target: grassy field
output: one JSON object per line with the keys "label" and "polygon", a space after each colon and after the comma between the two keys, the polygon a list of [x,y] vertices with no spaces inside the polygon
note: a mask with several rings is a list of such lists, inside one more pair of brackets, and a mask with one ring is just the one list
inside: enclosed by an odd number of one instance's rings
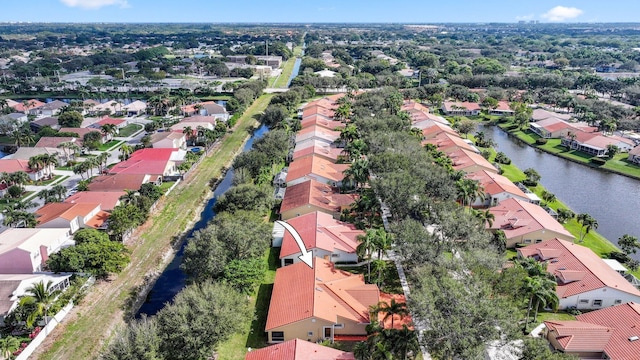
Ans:
{"label": "grassy field", "polygon": [[[287,84],[290,77],[292,73],[297,57],[290,57],[284,64],[282,68],[283,69],[281,75],[275,78],[274,78],[273,82],[270,82],[270,87],[275,88],[287,88]],[[294,48],[294,54],[296,51],[296,49],[299,49],[299,54],[303,50],[299,47]]]}
{"label": "grassy field", "polygon": [[199,213],[198,209],[210,193],[209,182],[211,178],[219,177],[223,169],[229,165],[242,146],[256,122],[252,116],[263,111],[269,103],[271,95],[264,95],[255,101],[240,119],[236,128],[223,139],[220,144],[193,172],[189,180],[181,184],[165,198],[161,200],[158,211],[134,235],[129,245],[132,260],[129,266],[118,276],[114,276],[108,281],[98,283],[90,292],[81,304],[75,308],[62,325],[57,328],[34,355],[32,359],[88,359],[95,358],[109,340],[117,328],[124,325],[124,316],[127,302],[132,291],[142,284],[146,274],[162,271],[170,258],[171,242],[189,227]]}
{"label": "grassy field", "polygon": [[139,131],[143,128],[141,125],[137,124],[129,124],[119,130],[118,137],[128,137]]}

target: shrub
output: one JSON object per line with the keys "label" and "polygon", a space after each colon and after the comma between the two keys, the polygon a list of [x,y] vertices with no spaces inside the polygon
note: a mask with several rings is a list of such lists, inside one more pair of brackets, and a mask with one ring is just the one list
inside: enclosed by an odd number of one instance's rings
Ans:
{"label": "shrub", "polygon": [[595,157],[590,160],[593,164],[600,166],[605,165],[607,160],[602,158]]}
{"label": "shrub", "polygon": [[501,164],[509,165],[511,162],[511,161],[503,152],[499,152],[496,154],[495,161]]}
{"label": "shrub", "polygon": [[13,198],[17,198],[21,196],[25,190],[22,186],[16,185],[12,185],[7,189],[7,193],[9,197]]}
{"label": "shrub", "polygon": [[540,138],[536,139],[536,144],[539,145],[543,145],[547,143],[547,139],[545,138]]}

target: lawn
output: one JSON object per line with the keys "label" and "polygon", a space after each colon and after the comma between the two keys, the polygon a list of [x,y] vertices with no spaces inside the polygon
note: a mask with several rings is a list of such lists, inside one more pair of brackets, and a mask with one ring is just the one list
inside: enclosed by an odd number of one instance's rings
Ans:
{"label": "lawn", "polygon": [[112,140],[108,142],[100,145],[98,148],[99,151],[106,151],[116,147],[124,143],[124,141]]}
{"label": "lawn", "polygon": [[131,263],[123,272],[107,281],[99,283],[88,294],[85,301],[75,309],[65,322],[54,331],[55,343],[47,342],[34,354],[33,359],[86,359],[95,358],[112,336],[117,328],[125,324],[124,314],[130,311],[126,307],[132,291],[140,286],[148,274],[161,272],[171,259],[165,255],[170,251],[172,241],[190,226],[199,213],[199,208],[210,195],[209,181],[220,176],[224,167],[229,166],[231,162],[248,137],[249,130],[258,124],[252,116],[264,111],[273,95],[263,95],[254,102],[240,119],[234,131],[227,134],[217,146],[190,175],[189,179],[178,186],[167,197],[162,199],[157,213],[136,232],[128,244],[131,254]]}
{"label": "lawn", "polygon": [[269,85],[274,88],[286,88],[289,79],[293,71],[294,66],[297,58],[295,57],[291,57],[283,64],[282,71],[281,75],[275,78],[273,82]]}
{"label": "lawn", "polygon": [[56,181],[63,176],[61,175],[55,175],[50,179],[43,181],[38,181],[33,184],[34,185],[39,186],[43,186],[48,185]]}
{"label": "lawn", "polygon": [[15,140],[8,136],[4,135],[0,136],[0,144],[13,145],[15,144]]}
{"label": "lawn", "polygon": [[119,130],[118,137],[128,137],[143,129],[142,125],[136,124],[129,124]]}
{"label": "lawn", "polygon": [[159,187],[159,188],[164,195],[168,189],[175,184],[175,181],[164,181]]}

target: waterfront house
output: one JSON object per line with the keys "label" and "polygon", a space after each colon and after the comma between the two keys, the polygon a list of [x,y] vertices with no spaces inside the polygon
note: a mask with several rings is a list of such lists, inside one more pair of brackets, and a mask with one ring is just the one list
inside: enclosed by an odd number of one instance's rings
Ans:
{"label": "waterfront house", "polygon": [[484,197],[475,199],[475,201],[470,206],[478,208],[483,208],[495,206],[507,199],[514,198],[522,201],[529,202],[529,199],[525,193],[506,177],[495,173],[484,170],[479,170],[481,171],[466,174],[466,178],[477,181],[483,192]]}
{"label": "waterfront house", "polygon": [[348,164],[336,164],[331,161],[319,156],[313,155],[302,157],[289,164],[289,168],[286,180],[288,186],[295,185],[310,180],[314,180],[335,187],[341,187],[344,177],[344,172],[351,166]]}
{"label": "waterfront house", "polygon": [[536,122],[530,122],[529,129],[533,132],[544,138],[560,138],[566,136],[571,132],[573,132],[577,130],[573,125],[563,120],[553,117],[552,117]]}
{"label": "waterfront house", "polygon": [[313,258],[313,268],[302,262],[277,269],[265,328],[268,343],[278,343],[298,338],[303,338],[313,342],[327,340],[332,342],[344,339],[365,340],[367,336],[366,328],[371,322],[369,309],[380,301],[380,291],[375,284],[365,284],[363,275],[356,275],[336,269],[329,261],[319,258]]}
{"label": "waterfront house", "polygon": [[413,128],[417,128],[422,130],[423,140],[431,139],[443,133],[444,133],[459,137],[458,133],[448,125],[433,121],[424,121],[412,125]]}
{"label": "waterfront house", "polygon": [[498,174],[498,170],[486,159],[476,152],[458,148],[450,152],[445,152],[453,162],[452,168],[457,171],[463,171],[466,173],[471,173],[484,170]]}
{"label": "waterfront house", "polygon": [[488,110],[489,115],[502,116],[513,116],[515,112],[511,109],[508,102],[506,101],[499,101],[497,106],[496,108],[492,108]]}
{"label": "waterfront house", "polygon": [[489,209],[489,212],[494,215],[493,225],[486,224],[486,228],[492,231],[502,230],[506,236],[507,242],[506,244],[507,248],[513,248],[518,244],[535,244],[552,239],[557,238],[570,241],[574,241],[574,236],[570,233],[548,213],[538,205],[514,198],[510,198]]}
{"label": "waterfront house", "polygon": [[58,123],[58,119],[54,117],[43,117],[30,122],[30,126],[33,131],[37,133],[39,131],[46,126],[50,127],[55,130],[59,130],[60,129],[60,125]]}
{"label": "waterfront house", "polygon": [[554,112],[541,108],[537,108],[532,110],[531,121],[533,122],[537,122],[548,119],[553,119],[562,121],[566,121],[570,120],[572,116],[569,114],[565,114]]}
{"label": "waterfront house", "polygon": [[42,271],[45,263],[51,254],[58,252],[63,247],[74,245],[74,243],[70,236],[70,228],[9,228],[0,234],[0,274],[28,274]]}
{"label": "waterfront house", "polygon": [[20,113],[12,113],[8,114],[0,115],[0,123],[4,126],[6,126],[12,123],[13,123],[13,129],[15,130],[20,126],[28,121],[28,117],[26,114]]}
{"label": "waterfront house", "polygon": [[32,108],[29,110],[29,114],[40,117],[47,117],[56,116],[60,114],[61,110],[70,104],[57,100],[45,104],[41,106]]}
{"label": "waterfront house", "polygon": [[29,99],[31,100],[26,100],[22,102],[17,102],[14,104],[9,104],[9,107],[13,108],[16,112],[18,112],[28,114],[31,109],[34,109],[45,105],[45,103],[40,101],[36,99]]}
{"label": "waterfront house", "polygon": [[593,156],[602,157],[606,156],[608,152],[608,146],[612,145],[617,147],[620,152],[629,152],[636,144],[630,139],[615,135],[609,136],[605,136],[598,132],[591,133],[579,130],[568,133],[570,134],[561,138],[561,145],[572,150],[576,150]]}
{"label": "waterfront house", "polygon": [[177,175],[179,173],[177,168],[184,160],[186,155],[186,151],[182,149],[164,148],[147,148],[135,151],[128,159],[117,164],[107,171],[110,174],[122,174],[145,175],[149,175],[154,178],[164,180],[165,177]]}
{"label": "waterfront house", "polygon": [[263,348],[249,351],[245,357],[245,360],[271,360],[275,359],[282,360],[356,360],[353,353],[347,352],[296,338],[282,343],[276,344]]}
{"label": "waterfront house", "polygon": [[127,193],[123,191],[80,191],[68,197],[64,202],[72,204],[100,204],[100,209],[104,211],[111,212],[116,206],[120,204],[120,198]]}
{"label": "waterfront house", "polygon": [[452,116],[475,116],[479,115],[481,110],[481,106],[477,103],[471,102],[455,102],[445,101],[442,106],[442,110],[445,115]]}
{"label": "waterfront house", "polygon": [[339,220],[342,210],[349,208],[357,199],[357,195],[353,194],[342,194],[332,189],[329,185],[313,180],[309,180],[289,187],[288,186],[280,208],[280,219],[285,220],[316,211],[324,212],[333,216],[335,218]]}
{"label": "waterfront house", "polygon": [[557,283],[556,290],[559,300],[559,309],[576,308],[582,310],[593,310],[633,302],[640,303],[640,291],[622,276],[608,265],[596,254],[589,248],[562,239],[552,239],[540,243],[517,249],[519,257],[531,257],[539,261],[545,262],[547,272],[555,277]]}
{"label": "waterfront house", "polygon": [[61,228],[69,230],[72,234],[82,228],[91,228],[98,229],[103,228],[110,214],[105,211],[102,211],[99,203],[69,203],[65,202],[61,203],[53,202],[44,205],[35,211],[36,218],[38,222],[36,228]]}
{"label": "waterfront house", "polygon": [[545,328],[543,333],[554,349],[563,353],[581,358],[620,360],[630,360],[637,359],[640,352],[640,304],[633,302],[601,309],[578,315],[575,321],[563,321],[557,320],[544,322]]}
{"label": "waterfront house", "polygon": [[441,133],[429,139],[423,140],[421,145],[431,144],[435,146],[437,151],[441,151],[445,153],[451,153],[456,151],[462,149],[466,150],[470,152],[479,153],[479,150],[474,146],[470,144],[459,136],[458,134],[453,134],[442,132]]}
{"label": "waterfront house", "polygon": [[628,156],[628,161],[638,165],[640,165],[640,146],[637,146],[630,150]]}
{"label": "waterfront house", "polygon": [[[364,235],[364,231],[356,229],[354,225],[336,220],[329,214],[321,212],[315,211],[314,212],[292,218],[287,221],[300,235],[304,243],[307,250],[312,252],[314,257],[319,257],[331,262],[350,262],[357,263],[358,257],[356,250],[359,242],[356,237]],[[284,234],[281,244],[274,243],[275,246],[281,245],[280,255],[281,266],[291,265],[300,261],[301,251],[292,235],[287,231]]]}
{"label": "waterfront house", "polygon": [[222,120],[223,121],[227,121],[229,117],[229,114],[224,106],[218,104],[214,101],[209,101],[205,102],[201,102],[193,104],[182,106],[181,110],[185,116],[192,116],[196,115],[213,117],[213,118]]}

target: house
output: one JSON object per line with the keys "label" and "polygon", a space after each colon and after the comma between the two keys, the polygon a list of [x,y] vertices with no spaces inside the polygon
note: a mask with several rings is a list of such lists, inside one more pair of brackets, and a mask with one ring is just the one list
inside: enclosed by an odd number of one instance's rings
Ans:
{"label": "house", "polygon": [[351,166],[348,164],[336,164],[322,157],[312,155],[297,159],[290,164],[286,180],[289,187],[309,180],[314,180],[335,187],[340,187],[344,178],[344,172]]}
{"label": "house", "polygon": [[92,124],[91,127],[94,128],[100,129],[102,126],[107,125],[114,125],[118,131],[122,128],[126,126],[127,126],[127,121],[122,119],[116,119],[108,117],[104,117],[103,119]]}
{"label": "house", "polygon": [[100,209],[107,212],[111,212],[116,206],[120,204],[120,198],[127,193],[123,191],[80,191],[68,197],[64,202],[72,204],[100,204]]}
{"label": "house", "polygon": [[108,135],[103,133],[100,129],[92,128],[69,128],[63,127],[58,131],[61,132],[75,133],[78,134],[78,139],[84,139],[85,135],[91,132],[98,132],[101,136],[101,140],[100,140],[103,144],[109,141],[109,139]]}
{"label": "house", "polygon": [[82,139],[77,137],[41,137],[39,141],[33,146],[37,148],[43,147],[46,148],[58,148],[60,144],[65,143],[74,143],[80,147],[82,147]]}
{"label": "house", "polygon": [[67,160],[65,155],[63,149],[56,148],[42,147],[19,147],[16,152],[10,155],[5,156],[3,159],[12,159],[25,160],[28,162],[29,159],[35,156],[47,154],[48,155],[55,155],[57,158],[59,164],[64,164]]}
{"label": "house", "polygon": [[418,102],[411,100],[404,100],[402,105],[401,107],[401,111],[408,111],[406,112],[413,110],[425,113],[429,113],[429,108],[426,106]]}
{"label": "house", "polygon": [[313,180],[309,180],[299,184],[288,187],[280,208],[280,216],[282,220],[287,220],[294,217],[317,211],[323,212],[331,215],[335,218],[339,218],[342,210],[347,208],[356,201],[357,196],[352,194],[341,194],[335,191],[328,185]]}
{"label": "house", "polygon": [[630,139],[615,135],[609,136],[605,136],[598,132],[590,133],[578,130],[570,133],[561,139],[561,145],[570,149],[575,150],[599,157],[603,157],[607,155],[608,151],[608,146],[616,146],[620,152],[629,152],[636,144]]}
{"label": "house", "polygon": [[628,156],[628,161],[640,165],[640,146],[637,146],[630,150]]}
{"label": "house", "polygon": [[463,171],[466,173],[471,173],[484,170],[498,174],[498,170],[487,160],[479,154],[475,152],[464,149],[457,149],[451,152],[445,152],[453,162],[452,168],[457,171]]}
{"label": "house", "polygon": [[27,173],[31,181],[38,181],[45,177],[48,173],[47,170],[43,169],[35,171],[30,168],[28,164],[28,160],[14,159],[8,159],[2,158],[0,161],[0,173],[15,173],[21,171]]}
{"label": "house", "polygon": [[135,101],[123,107],[126,114],[126,116],[131,117],[139,116],[144,114],[145,113],[147,108],[147,104],[145,102],[138,100]]}
{"label": "house", "polygon": [[459,137],[458,133],[448,125],[443,124],[438,122],[428,120],[426,121],[422,121],[411,126],[413,127],[422,130],[423,140],[431,139],[443,133],[444,133]]}
{"label": "house", "polygon": [[186,149],[187,147],[186,134],[182,132],[168,131],[163,132],[157,132],[151,135],[151,142],[152,148],[163,148]]}
{"label": "house", "polygon": [[345,128],[346,124],[340,121],[333,120],[326,118],[322,116],[312,115],[302,120],[300,124],[302,129],[307,128],[312,126],[316,126],[321,127],[325,129],[332,130],[336,131],[336,130]]}
{"label": "house", "polygon": [[543,120],[550,119],[565,121],[569,121],[571,118],[571,114],[563,114],[551,111],[544,109],[539,108],[537,109],[533,109],[533,112],[531,114],[531,121],[536,122]]}
{"label": "house", "polygon": [[185,118],[179,122],[171,126],[169,130],[176,132],[184,131],[184,129],[188,127],[195,131],[199,128],[210,130],[214,130],[216,123],[215,118],[197,115],[191,117]]}
{"label": "house", "polygon": [[566,136],[571,132],[576,131],[576,128],[569,123],[563,120],[553,117],[552,117],[536,122],[530,122],[529,129],[533,132],[544,138],[560,138]]}
{"label": "house", "polygon": [[34,120],[30,124],[30,126],[33,131],[36,132],[40,131],[43,128],[47,126],[50,127],[55,130],[59,130],[60,129],[60,125],[58,123],[58,119],[54,117],[45,117]]}
{"label": "house", "polygon": [[124,111],[125,105],[120,102],[116,101],[107,101],[107,102],[95,105],[91,110],[91,114],[111,114],[117,116],[124,115],[125,109]]}
{"label": "house", "polygon": [[428,139],[422,141],[422,145],[431,144],[435,146],[437,150],[446,153],[451,153],[456,151],[462,149],[466,150],[470,152],[479,153],[478,149],[464,140],[457,134],[453,134],[443,131],[438,134]]}
{"label": "house", "polygon": [[589,248],[562,239],[552,239],[540,243],[517,249],[519,257],[531,257],[537,260],[547,262],[547,272],[555,277],[557,282],[556,290],[559,300],[559,309],[576,308],[582,310],[594,310],[631,302],[640,303],[640,291],[622,276],[608,265],[596,254]]}
{"label": "house", "polygon": [[178,174],[177,166],[184,161],[186,155],[186,151],[181,149],[165,148],[148,148],[135,151],[128,159],[117,164],[107,171],[110,174],[121,174],[148,175],[161,181],[166,177]]}
{"label": "house", "polygon": [[442,110],[445,115],[452,116],[474,116],[479,115],[481,110],[481,106],[477,103],[469,102],[455,102],[445,101],[442,106]]}
{"label": "house", "polygon": [[28,121],[28,117],[26,114],[22,113],[9,113],[11,114],[0,115],[0,124],[7,125],[13,123],[18,126],[22,125]]}
{"label": "house", "polygon": [[31,100],[26,100],[22,102],[19,102],[13,105],[8,105],[11,107],[17,112],[28,114],[31,109],[34,109],[45,105],[45,103],[40,101],[36,99],[29,99]]}
{"label": "house", "polygon": [[51,274],[0,274],[0,326],[5,326],[4,320],[6,316],[18,307],[21,298],[27,294],[27,290],[31,288],[34,284],[41,283],[50,283],[50,291],[62,291],[70,286],[70,279],[71,275]]}
{"label": "house", "polygon": [[92,99],[88,99],[83,101],[83,110],[82,115],[94,114],[96,113],[94,109],[96,105],[98,105],[101,103],[97,101]]}
{"label": "house", "polygon": [[312,101],[300,107],[303,109],[308,108],[314,106],[319,106],[325,109],[334,110],[341,106],[336,102],[347,94],[337,94],[335,95],[325,96],[325,97]]}
{"label": "house", "polygon": [[552,216],[539,206],[516,198],[509,198],[488,210],[495,217],[492,225],[487,224],[487,228],[492,231],[502,230],[505,234],[507,241],[506,247],[512,248],[519,244],[535,244],[552,239],[557,238],[569,241],[574,241],[574,236],[570,233],[556,220]]}
{"label": "house", "polygon": [[504,116],[513,116],[515,112],[511,109],[508,102],[506,101],[499,101],[497,107],[488,110],[489,115]]}
{"label": "house", "polygon": [[308,141],[314,141],[318,140],[330,145],[336,143],[340,137],[340,131],[335,131],[329,130],[325,128],[314,125],[301,130],[296,136],[295,140],[296,144],[300,144],[304,143]]}
{"label": "house", "polygon": [[28,274],[42,271],[44,265],[51,254],[58,252],[61,248],[75,244],[70,236],[70,228],[64,228],[45,229],[39,228],[9,228],[0,234],[0,274]]}
{"label": "house", "polygon": [[303,338],[313,342],[327,340],[334,342],[342,339],[363,340],[368,336],[366,328],[371,322],[369,308],[379,302],[380,294],[378,287],[373,284],[365,284],[363,276],[336,269],[329,261],[319,258],[313,258],[313,268],[301,262],[277,270],[265,329],[268,343],[278,343],[299,338]]}
{"label": "house", "polygon": [[229,120],[229,114],[224,106],[218,104],[214,101],[209,101],[205,102],[201,102],[193,104],[182,106],[181,110],[185,116],[191,116],[196,115],[205,116],[209,116],[225,121]]}
{"label": "house", "polygon": [[332,78],[336,77],[336,72],[326,69],[323,70],[314,72],[314,74],[318,75],[320,77],[327,77]]}
{"label": "house", "polygon": [[343,351],[311,342],[302,340],[297,338],[281,343],[272,345],[264,348],[252,350],[245,355],[245,360],[271,360],[275,359],[282,360],[356,360],[353,353]]}
{"label": "house", "polygon": [[309,105],[304,108],[301,119],[303,120],[309,117],[314,116],[318,116],[323,117],[326,119],[334,119],[335,113],[334,109],[327,108],[320,105],[312,104],[314,105]]}
{"label": "house", "polygon": [[466,178],[477,181],[479,186],[482,188],[484,194],[484,198],[478,198],[470,205],[473,207],[480,207],[482,208],[495,206],[507,199],[514,198],[525,202],[529,202],[529,199],[525,193],[506,177],[495,173],[484,170],[479,170],[481,171],[466,174]]}
{"label": "house", "polygon": [[621,360],[632,360],[637,359],[640,352],[640,331],[637,326],[640,322],[640,303],[630,302],[578,315],[575,321],[545,321],[544,335],[555,350],[582,358]]}
{"label": "house", "polygon": [[310,156],[316,156],[324,159],[333,163],[337,162],[343,154],[343,149],[333,147],[325,142],[318,140],[310,140],[297,144],[294,149],[291,160],[295,161],[295,160]]}
{"label": "house", "polygon": [[101,175],[93,178],[88,186],[89,191],[121,192],[127,190],[139,190],[142,184],[151,182],[157,185],[161,184],[162,178],[154,177],[148,174],[109,174],[107,175]]}
{"label": "house", "polygon": [[45,104],[41,106],[32,108],[28,111],[30,115],[46,117],[56,116],[60,114],[61,110],[65,107],[69,106],[69,104],[59,100],[55,100]]}
{"label": "house", "polygon": [[82,228],[91,228],[98,229],[103,227],[110,213],[102,211],[99,203],[47,203],[35,211],[35,213],[38,223],[35,228],[61,228],[70,229],[72,234]]}
{"label": "house", "polygon": [[[307,214],[292,218],[287,221],[300,235],[304,243],[307,250],[312,252],[314,257],[319,257],[331,262],[350,262],[357,263],[359,257],[356,253],[356,249],[359,243],[358,236],[364,235],[364,231],[356,229],[354,225],[336,220],[329,214],[315,211]],[[291,265],[300,261],[299,256],[302,255],[301,251],[293,237],[289,232],[285,232],[281,244],[274,243],[273,246],[281,245],[280,254],[281,266]]]}

